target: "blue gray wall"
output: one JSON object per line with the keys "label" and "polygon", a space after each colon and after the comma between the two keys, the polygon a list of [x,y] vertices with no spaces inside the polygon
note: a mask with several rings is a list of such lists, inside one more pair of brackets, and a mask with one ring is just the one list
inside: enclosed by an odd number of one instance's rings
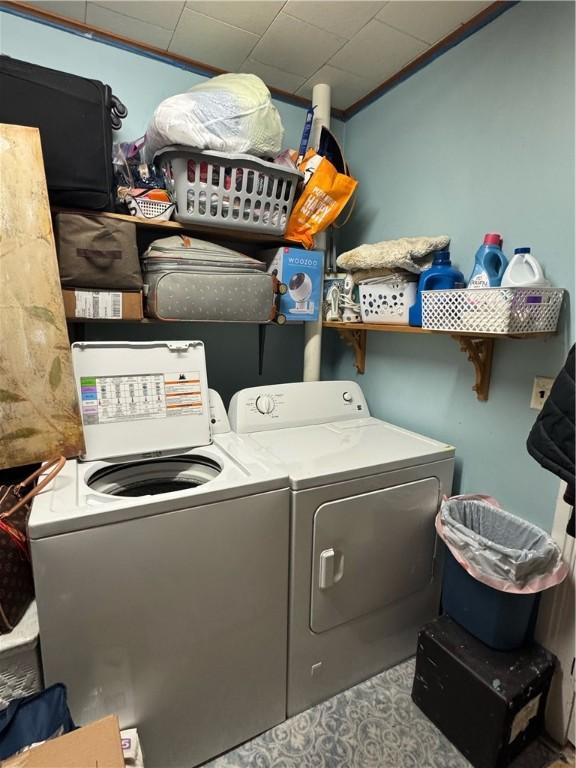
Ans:
{"label": "blue gray wall", "polygon": [[[95,78],[111,85],[114,92],[128,107],[129,113],[119,134],[121,140],[130,140],[142,135],[155,108],[163,99],[186,90],[207,78],[194,72],[117,47],[91,39],[89,34],[77,34],[52,27],[39,22],[0,11],[0,53],[44,66],[74,73],[81,76]],[[276,101],[285,129],[285,146],[298,146],[306,112],[300,107]]]}
{"label": "blue gray wall", "polygon": [[[485,231],[501,230],[508,253],[517,245],[531,244],[555,285],[574,288],[574,8],[571,2],[522,2],[354,117],[345,129],[346,150],[354,173],[361,181],[356,215],[343,233],[345,246],[407,235],[447,232],[452,238],[453,259],[466,272],[470,271],[474,253]],[[369,333],[366,375],[358,377],[377,416],[455,444],[459,459],[456,488],[465,491],[489,491],[514,512],[550,528],[558,483],[527,456],[523,443],[536,414],[528,408],[533,376],[556,374],[573,336],[567,300],[562,335],[545,341],[497,341],[489,402],[479,404],[471,390],[473,369],[451,338]],[[38,23],[0,12],[0,48],[5,54],[108,81],[131,110],[121,136],[128,139],[141,135],[153,108],[162,98],[185,89],[201,79],[200,75]],[[257,374],[257,330],[255,326],[147,325],[123,326],[89,326],[90,338],[199,337],[206,341],[210,382],[227,398],[237,388],[263,382],[299,380],[302,370],[302,327],[270,328],[263,378]],[[324,334],[323,378],[354,378],[351,355],[331,331]],[[303,109],[278,102],[286,130],[286,144],[297,144],[304,116]]]}
{"label": "blue gray wall", "polygon": [[[417,234],[450,234],[454,262],[469,275],[475,251],[486,231],[501,231],[507,253],[522,245],[531,245],[555,285],[574,289],[574,4],[566,2],[522,2],[368,107],[346,124],[346,151],[350,163],[360,181],[358,203],[353,221],[344,234],[346,246]],[[560,336],[545,341],[497,340],[489,402],[475,400],[472,367],[451,337],[369,333],[365,375],[357,377],[376,416],[456,445],[458,460],[456,490],[492,493],[512,512],[550,528],[559,483],[528,456],[524,443],[537,412],[528,409],[533,378],[537,375],[555,376],[569,346],[569,304],[567,300]],[[351,353],[337,340],[335,332],[325,332],[323,378],[354,378]]]}
{"label": "blue gray wall", "polygon": [[[155,107],[165,98],[188,89],[205,78],[199,74],[110,45],[92,40],[89,35],[79,35],[0,11],[0,52],[41,65],[101,80],[111,85],[115,94],[127,105],[129,112],[122,129],[116,136],[124,141],[142,136]],[[303,324],[268,328],[262,377],[258,372],[258,328],[254,325],[219,325],[160,323],[140,325],[131,323],[125,325],[85,324],[87,339],[98,339],[199,338],[206,343],[209,383],[221,393],[226,402],[237,389],[258,384],[300,380],[302,376],[303,346]],[[298,147],[305,116],[304,108],[276,101],[285,128],[284,145]]]}

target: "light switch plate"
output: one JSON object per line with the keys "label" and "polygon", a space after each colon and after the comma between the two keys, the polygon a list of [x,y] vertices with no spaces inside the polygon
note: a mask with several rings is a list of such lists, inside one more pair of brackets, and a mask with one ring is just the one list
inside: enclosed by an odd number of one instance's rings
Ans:
{"label": "light switch plate", "polygon": [[534,380],[530,404],[530,408],[536,410],[541,410],[549,394],[554,381],[554,379],[546,377],[536,377]]}

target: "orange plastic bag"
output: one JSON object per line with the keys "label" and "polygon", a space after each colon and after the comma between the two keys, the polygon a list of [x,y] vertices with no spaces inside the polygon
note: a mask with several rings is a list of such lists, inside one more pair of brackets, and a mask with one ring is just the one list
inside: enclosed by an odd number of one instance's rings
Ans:
{"label": "orange plastic bag", "polygon": [[[313,236],[324,230],[333,223],[352,196],[357,186],[358,182],[351,177],[338,172],[329,160],[323,157],[307,182],[301,195],[296,202],[289,219],[285,235],[286,239],[293,240],[300,242],[307,248],[313,248]],[[304,170],[301,164],[300,170]]]}

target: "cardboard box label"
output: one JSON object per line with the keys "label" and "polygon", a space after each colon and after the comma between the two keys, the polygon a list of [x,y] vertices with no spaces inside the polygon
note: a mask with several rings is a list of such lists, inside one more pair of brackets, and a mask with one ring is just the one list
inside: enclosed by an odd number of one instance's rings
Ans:
{"label": "cardboard box label", "polygon": [[76,317],[80,317],[97,319],[122,319],[122,292],[92,291],[75,290],[75,297],[76,301],[75,308],[75,313]]}

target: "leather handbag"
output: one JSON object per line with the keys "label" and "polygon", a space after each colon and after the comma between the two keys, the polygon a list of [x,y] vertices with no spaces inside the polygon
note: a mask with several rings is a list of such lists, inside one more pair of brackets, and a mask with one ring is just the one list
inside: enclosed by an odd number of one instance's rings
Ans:
{"label": "leather handbag", "polygon": [[[24,614],[34,597],[34,587],[27,532],[27,525],[32,499],[52,481],[65,465],[66,459],[61,456],[47,462],[20,483],[0,485],[0,635],[12,631]],[[37,478],[42,475],[42,479],[37,483]]]}

